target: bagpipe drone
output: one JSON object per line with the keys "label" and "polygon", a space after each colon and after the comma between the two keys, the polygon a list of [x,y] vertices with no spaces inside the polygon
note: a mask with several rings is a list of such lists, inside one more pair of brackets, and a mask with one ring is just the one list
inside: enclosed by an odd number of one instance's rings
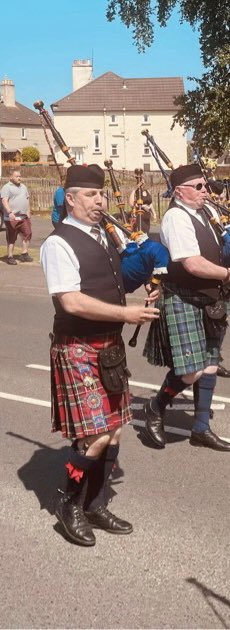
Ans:
{"label": "bagpipe drone", "polygon": [[[121,218],[125,223],[125,227],[113,217],[107,213],[101,211],[103,218],[103,223],[105,230],[109,233],[121,256],[121,262],[124,285],[126,293],[131,293],[143,284],[147,284],[152,277],[157,284],[164,273],[167,273],[167,267],[169,260],[169,254],[167,249],[161,244],[150,239],[146,234],[141,231],[134,232],[128,222],[118,184],[113,171],[111,161],[106,161],[105,164],[109,172],[113,190],[121,214]],[[64,141],[60,133],[55,127],[51,117],[46,109],[45,111],[43,101],[35,101],[34,106],[38,111],[51,131],[56,142],[71,164],[76,164],[75,158],[71,156],[69,148]],[[126,244],[123,243],[116,228],[118,228],[123,231],[127,238]]]}
{"label": "bagpipe drone", "polygon": [[[221,262],[223,266],[228,267],[230,266],[230,213],[228,208],[224,205],[219,203],[214,200],[215,196],[214,190],[215,188],[215,180],[211,180],[208,178],[204,163],[202,159],[199,154],[198,150],[195,151],[195,157],[197,161],[200,166],[203,176],[206,182],[206,187],[210,197],[207,202],[205,202],[203,209],[215,232],[217,236],[220,243],[221,249]],[[212,207],[217,211],[218,219],[214,216],[211,209]]]}
{"label": "bagpipe drone", "polygon": [[[219,241],[221,249],[221,264],[226,267],[230,267],[230,214],[228,208],[221,204],[214,201],[213,195],[212,184],[208,178],[205,166],[197,150],[196,149],[194,158],[198,163],[201,169],[204,178],[206,182],[206,187],[210,197],[204,204],[203,209],[206,216],[213,228]],[[173,170],[173,165],[165,153],[159,147],[156,143],[152,135],[150,135],[148,130],[144,130],[141,134],[146,136],[146,142],[150,149],[152,154],[158,165],[167,185],[167,189],[163,196],[166,197],[171,197],[173,192],[171,186],[169,177],[162,164],[161,161],[166,165],[169,170]],[[218,218],[212,213],[212,208],[217,211]]]}

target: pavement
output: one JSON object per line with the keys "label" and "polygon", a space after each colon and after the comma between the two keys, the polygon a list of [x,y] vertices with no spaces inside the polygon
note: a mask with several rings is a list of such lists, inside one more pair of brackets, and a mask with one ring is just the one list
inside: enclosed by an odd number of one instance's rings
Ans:
{"label": "pavement", "polygon": [[[142,355],[147,329],[142,326],[136,350],[127,346],[133,327],[125,326],[124,333],[131,376],[130,383],[135,424],[124,427],[118,464],[111,481],[110,492],[112,503],[109,507],[117,515],[133,523],[134,531],[130,536],[113,536],[101,531],[95,531],[97,542],[95,547],[87,549],[72,544],[66,539],[54,513],[58,487],[64,484],[64,463],[68,455],[69,442],[56,434],[50,434],[50,407],[49,332],[52,326],[53,310],[40,265],[36,263],[20,264],[13,268],[0,261],[1,315],[0,338],[1,357],[0,366],[1,433],[0,450],[0,491],[1,495],[0,530],[1,562],[0,586],[1,594],[0,628],[93,629],[221,629],[230,628],[229,569],[229,454],[191,447],[189,441],[192,419],[190,409],[169,409],[166,416],[167,444],[163,451],[154,450],[141,429],[143,403],[160,388],[166,369],[150,366]],[[211,428],[220,435],[230,438],[229,421],[230,400],[229,379],[218,379],[214,402],[222,405],[215,413]],[[34,216],[32,245],[38,247],[50,231],[50,220]],[[227,331],[223,351],[226,366],[230,361],[230,335]],[[128,299],[143,299],[143,289],[134,296]],[[182,396],[177,399],[178,405],[186,402]],[[0,244],[5,242],[3,231],[0,235]]]}
{"label": "pavement", "polygon": [[[0,260],[0,290],[6,292],[12,292],[29,293],[34,289],[40,295],[47,295],[47,287],[40,263],[35,261],[31,263],[23,263],[18,260],[18,256],[16,254],[17,266],[11,266],[7,264],[5,255]],[[50,217],[36,216],[32,216],[32,232],[31,249],[38,252],[43,242],[52,231],[53,229],[51,222]],[[145,295],[145,290],[141,288],[135,292],[135,295],[128,295],[128,302],[143,302]],[[4,246],[6,241],[4,228],[0,233],[0,246]],[[19,239],[16,246],[20,245]],[[157,231],[157,227],[153,227]]]}

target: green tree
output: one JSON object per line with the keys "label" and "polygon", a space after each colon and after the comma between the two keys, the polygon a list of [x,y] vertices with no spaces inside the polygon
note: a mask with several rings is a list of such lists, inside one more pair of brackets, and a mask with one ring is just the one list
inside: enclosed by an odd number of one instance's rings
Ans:
{"label": "green tree", "polygon": [[209,71],[204,74],[201,79],[188,78],[196,82],[196,87],[185,94],[176,98],[174,102],[178,107],[178,111],[174,116],[174,122],[172,128],[178,123],[185,128],[186,131],[193,130],[193,145],[200,150],[202,154],[210,155],[214,152],[216,157],[221,155],[229,146],[230,130],[230,55],[230,47],[226,47],[220,51],[212,61]]}
{"label": "green tree", "polygon": [[109,21],[114,20],[118,14],[123,23],[129,28],[133,28],[133,38],[139,52],[143,52],[145,48],[151,46],[154,41],[154,21],[157,20],[162,27],[166,26],[174,8],[178,8],[180,15],[181,23],[185,21],[189,23],[193,28],[198,27],[200,35],[199,39],[204,65],[208,65],[218,50],[229,43],[229,31],[230,9],[229,0],[122,0],[108,0],[106,16]]}
{"label": "green tree", "polygon": [[229,109],[230,80],[229,73],[229,37],[230,7],[229,0],[108,0],[107,11],[107,18],[110,22],[118,16],[127,27],[133,29],[133,38],[139,52],[144,52],[145,48],[151,46],[154,41],[154,22],[158,21],[161,27],[165,27],[175,7],[179,11],[181,23],[187,22],[194,28],[198,28],[199,34],[199,40],[203,62],[208,71],[199,79],[189,77],[197,86],[193,89],[188,91],[186,95],[182,95],[175,100],[179,112],[174,116],[174,126],[177,121],[187,131],[192,129],[194,133],[193,140],[202,153],[215,152],[218,157],[229,145],[230,130]]}
{"label": "green tree", "polygon": [[40,154],[38,149],[37,148],[32,146],[28,146],[28,147],[23,148],[22,153],[22,161],[25,162],[38,162],[40,158]]}

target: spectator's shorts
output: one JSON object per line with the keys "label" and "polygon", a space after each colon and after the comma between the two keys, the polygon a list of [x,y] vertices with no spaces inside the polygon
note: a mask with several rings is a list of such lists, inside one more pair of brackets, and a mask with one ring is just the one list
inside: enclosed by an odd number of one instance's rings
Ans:
{"label": "spectator's shorts", "polygon": [[32,236],[32,232],[31,223],[30,219],[27,217],[25,217],[21,220],[9,221],[9,220],[5,222],[6,230],[6,237],[8,245],[12,245],[16,242],[18,234],[20,234],[25,241],[30,241]]}

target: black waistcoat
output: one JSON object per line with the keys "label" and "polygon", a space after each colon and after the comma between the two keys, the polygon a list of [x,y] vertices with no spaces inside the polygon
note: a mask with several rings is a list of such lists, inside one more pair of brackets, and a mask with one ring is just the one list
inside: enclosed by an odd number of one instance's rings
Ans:
{"label": "black waistcoat", "polygon": [[[90,235],[71,225],[61,223],[57,227],[53,234],[57,235],[65,240],[71,247],[79,260],[81,283],[81,293],[114,305],[125,305],[125,294],[121,272],[120,257],[112,241],[108,235],[108,252],[94,239]],[[57,297],[53,297],[53,303],[56,311],[54,319],[54,333],[60,335],[76,336],[80,337],[107,333],[122,329],[123,322],[100,321],[85,319],[81,317],[69,314],[63,309]]]}
{"label": "black waistcoat", "polygon": [[[218,298],[221,281],[216,279],[200,278],[186,271],[181,262],[174,262],[170,261],[168,268],[168,274],[165,282],[166,286],[171,283],[175,284],[182,288],[188,288],[209,296],[214,299]],[[182,211],[188,214],[193,225],[200,250],[200,255],[214,264],[219,265],[221,264],[220,253],[220,244],[217,243],[211,228],[208,224],[204,225],[194,216],[189,213],[184,207]],[[181,207],[175,203],[174,206]]]}

